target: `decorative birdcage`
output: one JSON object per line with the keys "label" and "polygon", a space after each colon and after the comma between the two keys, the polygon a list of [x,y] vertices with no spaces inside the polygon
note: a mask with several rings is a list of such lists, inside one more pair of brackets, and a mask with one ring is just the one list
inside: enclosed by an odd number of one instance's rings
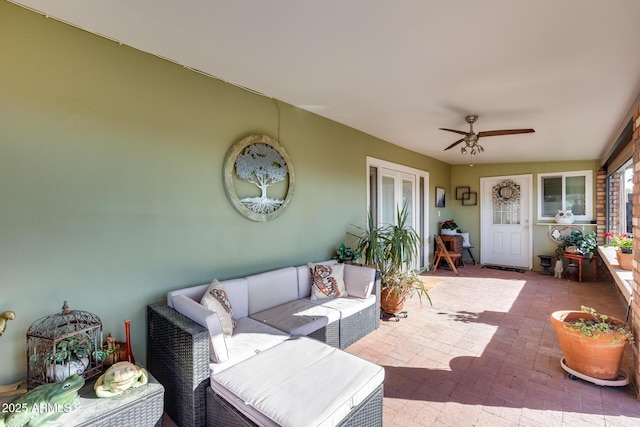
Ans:
{"label": "decorative birdcage", "polygon": [[43,384],[61,382],[70,375],[78,374],[87,379],[94,377],[102,373],[105,355],[101,348],[102,334],[102,324],[100,318],[93,314],[83,311],[69,309],[65,300],[61,313],[43,317],[34,322],[28,329],[26,338],[27,352],[27,385],[29,390]]}

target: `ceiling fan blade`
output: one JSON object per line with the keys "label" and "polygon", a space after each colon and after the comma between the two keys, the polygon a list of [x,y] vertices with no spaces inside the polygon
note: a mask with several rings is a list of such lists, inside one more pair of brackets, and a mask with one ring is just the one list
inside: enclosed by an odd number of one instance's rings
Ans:
{"label": "ceiling fan blade", "polygon": [[462,138],[453,143],[449,146],[442,151],[444,151],[448,150],[454,147],[463,141],[464,141],[464,138]]}
{"label": "ceiling fan blade", "polygon": [[533,129],[511,129],[509,130],[498,130],[486,131],[482,131],[478,133],[478,137],[495,136],[506,135],[517,134],[532,133],[536,131]]}
{"label": "ceiling fan blade", "polygon": [[438,129],[448,131],[456,133],[463,135],[468,135],[469,133],[470,132],[461,131],[452,129],[444,128],[440,128]]}

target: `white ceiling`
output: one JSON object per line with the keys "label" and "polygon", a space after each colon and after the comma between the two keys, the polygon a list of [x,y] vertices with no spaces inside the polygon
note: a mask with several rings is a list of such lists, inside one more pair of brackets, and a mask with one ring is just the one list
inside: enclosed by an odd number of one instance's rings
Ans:
{"label": "white ceiling", "polygon": [[640,92],[640,0],[447,0],[405,0],[385,1],[363,0],[193,0],[9,0],[81,28],[297,106],[396,144],[455,165],[470,161],[456,149],[442,151],[460,136],[437,128],[468,129],[464,115],[479,114],[474,131],[533,127],[537,133],[480,138],[485,149],[477,163],[601,158],[606,146],[615,139],[629,109]]}

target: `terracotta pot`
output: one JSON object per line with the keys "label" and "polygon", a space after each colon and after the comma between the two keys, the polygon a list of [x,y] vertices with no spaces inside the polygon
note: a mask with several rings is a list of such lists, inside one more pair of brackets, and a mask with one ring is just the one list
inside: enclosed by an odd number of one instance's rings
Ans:
{"label": "terracotta pot", "polygon": [[[581,332],[564,328],[569,322],[588,316],[588,314],[577,311],[566,310],[552,313],[550,319],[558,338],[564,357],[566,365],[574,370],[594,378],[609,380],[615,380],[619,375],[623,354],[627,339],[623,334],[615,334],[619,341],[613,343],[610,336],[602,334],[597,338],[583,336]],[[615,320],[615,326],[624,326],[623,322]]]}
{"label": "terracotta pot", "polygon": [[632,270],[633,268],[633,253],[623,253],[619,250],[617,250],[616,253],[617,260],[620,267],[621,268],[625,270]]}
{"label": "terracotta pot", "polygon": [[382,288],[380,295],[380,303],[382,310],[388,313],[396,313],[401,312],[403,308],[406,300],[406,296],[399,295],[398,293],[392,291],[387,288]]}

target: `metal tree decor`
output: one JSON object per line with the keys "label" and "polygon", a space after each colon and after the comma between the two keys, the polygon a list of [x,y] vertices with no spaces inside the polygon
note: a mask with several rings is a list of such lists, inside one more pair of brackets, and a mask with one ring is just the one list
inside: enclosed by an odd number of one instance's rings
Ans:
{"label": "metal tree decor", "polygon": [[[229,198],[236,209],[251,220],[258,221],[266,221],[274,219],[282,213],[291,200],[295,183],[293,168],[286,152],[277,141],[265,135],[253,135],[236,142],[229,151],[225,163],[225,189]],[[260,191],[260,195],[239,198],[234,183],[235,177],[257,187]],[[271,187],[286,180],[287,187],[286,194],[283,199],[268,197],[267,190]]]}
{"label": "metal tree decor", "polygon": [[61,382],[69,376],[77,373],[86,379],[94,377],[102,373],[104,353],[101,349],[102,325],[98,316],[84,311],[70,310],[65,300],[61,313],[47,316],[39,319],[30,326],[26,335],[28,368],[27,377],[27,383],[29,390],[41,384]]}
{"label": "metal tree decor", "polygon": [[282,199],[273,199],[267,196],[267,188],[279,182],[284,180],[287,174],[287,166],[283,158],[276,149],[266,144],[255,144],[247,146],[244,150],[236,159],[235,165],[237,175],[241,178],[259,187],[261,191],[261,197],[246,197],[241,200],[249,210],[261,214],[267,214],[273,212],[280,207],[284,200]]}

